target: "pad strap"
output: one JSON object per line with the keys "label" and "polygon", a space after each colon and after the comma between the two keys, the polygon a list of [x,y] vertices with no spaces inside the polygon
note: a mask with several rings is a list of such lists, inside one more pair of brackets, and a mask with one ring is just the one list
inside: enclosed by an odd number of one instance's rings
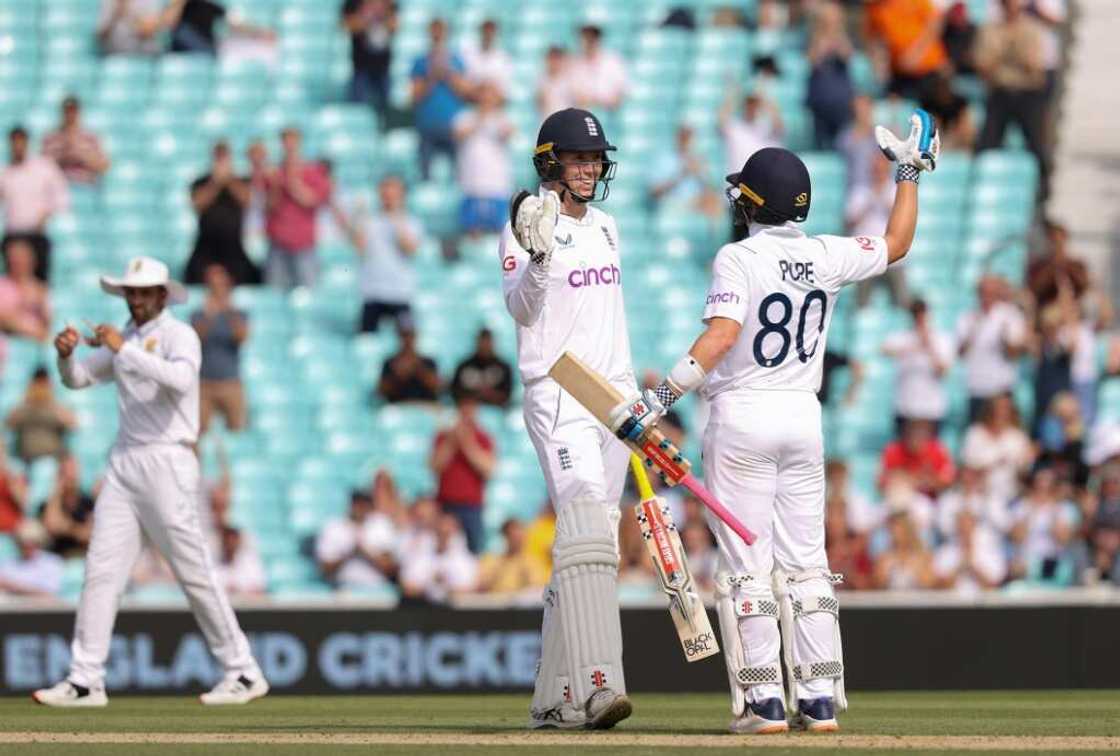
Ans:
{"label": "pad strap", "polygon": [[834,596],[822,594],[820,595],[815,595],[792,600],[793,617],[797,618],[815,612],[826,612],[838,617],[839,603]]}
{"label": "pad strap", "polygon": [[793,665],[793,679],[798,682],[811,679],[826,678],[841,678],[843,674],[843,663],[838,660],[818,660]]}
{"label": "pad strap", "polygon": [[779,607],[776,600],[762,598],[746,597],[740,597],[735,606],[735,612],[738,617],[766,616],[777,619],[779,616]]}
{"label": "pad strap", "polygon": [[771,664],[755,666],[746,666],[739,668],[736,674],[737,681],[744,687],[768,683],[782,685],[781,665],[776,662]]}

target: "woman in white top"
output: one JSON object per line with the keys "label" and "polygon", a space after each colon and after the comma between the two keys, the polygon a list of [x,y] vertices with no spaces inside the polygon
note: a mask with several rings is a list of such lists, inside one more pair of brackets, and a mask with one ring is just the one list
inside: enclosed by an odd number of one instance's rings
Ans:
{"label": "woman in white top", "polygon": [[1029,438],[1021,428],[1017,411],[1009,395],[999,395],[989,400],[979,422],[971,425],[965,436],[961,454],[962,465],[983,469],[987,473],[989,492],[1006,503],[1016,497],[1019,476],[1027,469],[1033,460],[1034,450]]}
{"label": "woman in white top", "polygon": [[896,424],[900,433],[904,421],[914,419],[931,421],[938,427],[948,408],[948,399],[943,380],[952,362],[953,348],[951,338],[936,330],[930,321],[927,304],[922,300],[916,298],[909,307],[913,320],[913,329],[888,336],[882,347],[883,354],[897,360],[898,378],[895,399]]}

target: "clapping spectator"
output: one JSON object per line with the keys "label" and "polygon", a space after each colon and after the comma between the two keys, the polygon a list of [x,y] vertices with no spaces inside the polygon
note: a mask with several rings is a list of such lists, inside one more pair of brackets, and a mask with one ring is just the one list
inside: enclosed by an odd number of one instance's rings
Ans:
{"label": "clapping spectator", "polygon": [[64,451],[66,434],[78,427],[78,420],[72,412],[58,401],[54,394],[49,372],[44,366],[35,370],[27,387],[23,401],[12,409],[5,420],[6,427],[14,433],[17,454],[27,465],[42,457],[56,457]]}
{"label": "clapping spectator", "polygon": [[475,351],[457,366],[449,388],[453,396],[471,395],[481,404],[502,407],[508,406],[512,390],[512,370],[510,365],[496,355],[492,332],[488,329],[482,328],[477,335]]}
{"label": "clapping spectator", "polygon": [[890,547],[878,557],[875,566],[875,586],[881,589],[900,590],[927,589],[934,587],[936,578],[933,568],[932,556],[917,534],[910,516],[906,511],[892,511],[887,523],[890,540]]}
{"label": "clapping spectator", "polygon": [[102,0],[100,16],[97,23],[97,39],[104,54],[141,55],[159,55],[164,49],[161,33],[176,26],[186,0],[168,0],[165,5],[163,0]]}
{"label": "clapping spectator", "polygon": [[378,386],[378,393],[384,401],[392,403],[399,402],[433,402],[437,400],[441,387],[441,382],[435,361],[428,357],[419,353],[416,348],[416,333],[413,325],[398,322],[399,351],[385,360]]}
{"label": "clapping spectator", "polygon": [[976,144],[977,151],[1002,148],[1007,126],[1013,123],[1019,126],[1029,149],[1039,162],[1039,202],[1045,202],[1048,192],[1051,165],[1046,130],[1048,111],[1047,74],[1043,46],[1045,30],[1038,21],[1025,13],[1023,0],[1002,0],[1003,19],[983,26],[976,42],[975,59],[977,70],[988,86],[985,120]]}
{"label": "clapping spectator", "polygon": [[10,533],[14,531],[24,516],[24,512],[28,491],[26,478],[20,473],[8,466],[6,449],[2,437],[0,437],[0,533]]}
{"label": "clapping spectator", "polygon": [[933,563],[937,587],[973,595],[981,590],[998,587],[1006,577],[1007,566],[999,534],[983,523],[967,507],[957,511],[953,536],[935,552]]}
{"label": "clapping spectator", "polygon": [[[880,154],[870,156],[870,183],[853,187],[849,195],[845,210],[846,232],[848,236],[862,236],[873,237],[879,235],[888,223],[895,197],[894,165]],[[884,283],[889,287],[892,301],[896,306],[906,306],[908,294],[902,266],[888,267],[885,275],[861,281],[857,288],[859,305],[864,306],[868,303],[874,286]]]}
{"label": "clapping spectator", "polygon": [[191,315],[191,324],[199,335],[202,353],[200,391],[200,433],[205,433],[214,412],[220,413],[228,430],[235,431],[245,428],[245,399],[240,376],[240,347],[249,336],[248,315],[234,306],[232,300],[233,281],[224,266],[213,262],[205,270],[207,294],[202,307]]}
{"label": "clapping spectator", "polygon": [[531,556],[526,549],[526,534],[524,524],[515,519],[508,519],[502,526],[501,531],[505,541],[505,552],[482,555],[479,564],[479,576],[478,589],[483,592],[500,593],[515,593],[529,589],[533,590],[535,595],[549,582],[549,572],[547,567]]}
{"label": "clapping spectator", "polygon": [[509,55],[499,46],[499,30],[497,22],[491,19],[485,19],[479,27],[479,36],[477,42],[470,41],[464,44],[461,53],[465,68],[465,74],[474,92],[474,98],[478,98],[478,88],[484,81],[492,84],[503,98],[509,94],[513,73],[513,62]]}
{"label": "clapping spectator", "polygon": [[652,200],[659,205],[669,206],[679,211],[697,211],[710,217],[722,217],[727,212],[722,198],[708,183],[709,168],[702,157],[694,151],[693,142],[694,133],[692,127],[682,124],[676,129],[675,150],[662,152],[652,166],[649,193]]}
{"label": "clapping spectator", "polygon": [[882,155],[874,135],[874,102],[867,94],[855,95],[852,101],[852,120],[839,136],[835,145],[844,158],[847,170],[847,188],[849,195],[861,189],[872,185],[872,170],[875,160],[882,160]]}
{"label": "clapping spectator", "polygon": [[1049,406],[1038,422],[1038,441],[1041,448],[1040,458],[1051,464],[1062,478],[1081,488],[1088,482],[1089,469],[1083,460],[1088,431],[1078,400],[1071,392],[1063,391],[1053,397]]}
{"label": "clapping spectator", "polygon": [[1073,558],[1071,545],[1079,522],[1078,508],[1071,502],[1062,498],[1059,481],[1053,469],[1042,464],[1031,472],[1026,493],[1018,502],[1012,514],[1013,522],[1011,537],[1016,546],[1012,571],[1015,576],[1067,584],[1072,582]]}
{"label": "clapping spectator", "polygon": [[784,132],[784,125],[779,111],[772,102],[759,92],[752,92],[743,99],[741,115],[734,114],[734,99],[730,94],[722,106],[719,116],[719,123],[724,142],[725,153],[728,169],[735,172],[740,170],[747,159],[756,151],[763,148],[781,146]]}
{"label": "clapping spectator", "polygon": [[950,453],[934,433],[934,422],[922,419],[909,419],[902,422],[901,438],[888,444],[883,450],[880,481],[883,485],[893,470],[903,470],[911,476],[918,491],[929,497],[935,497],[951,484],[955,476],[955,469]]}
{"label": "clapping spectator", "polygon": [[251,179],[235,175],[230,147],[225,141],[214,144],[210,171],[193,182],[190,189],[191,203],[198,217],[198,229],[195,244],[184,273],[184,281],[189,284],[203,283],[207,268],[212,264],[220,264],[238,285],[260,283],[260,271],[247,255],[243,243],[245,220],[252,198]]}
{"label": "clapping spectator", "polygon": [[949,59],[941,39],[944,19],[934,0],[871,0],[865,7],[866,30],[868,37],[883,44],[889,57],[891,77],[888,88],[891,93],[905,98],[918,99],[932,78],[949,67]]}
{"label": "clapping spectator", "polygon": [[1019,476],[1027,469],[1033,460],[1034,452],[1028,436],[1020,427],[1017,410],[1009,395],[1004,394],[994,397],[988,401],[980,421],[972,424],[966,432],[961,449],[961,461],[963,465],[985,471],[990,492],[1005,502],[1011,501],[1016,494]]}
{"label": "clapping spectator", "polygon": [[223,524],[219,531],[219,547],[214,566],[217,579],[230,596],[259,596],[265,594],[267,587],[267,580],[263,564],[259,554],[251,543],[238,528]]}
{"label": "clapping spectator", "polygon": [[1099,477],[1099,488],[1090,498],[1092,505],[1089,531],[1090,561],[1090,581],[1104,580],[1120,586],[1120,465],[1113,463],[1102,468]]}
{"label": "clapping spectator", "polygon": [[60,556],[45,550],[49,535],[41,523],[32,519],[24,519],[14,533],[19,553],[18,559],[0,564],[0,592],[27,597],[53,597],[59,592],[62,583],[63,561]]}
{"label": "clapping spectator", "polygon": [[553,113],[566,108],[571,107],[576,103],[571,80],[570,63],[570,56],[565,48],[554,45],[548,48],[545,59],[545,69],[542,73],[537,85],[535,99],[538,115],[541,120]]}
{"label": "clapping spectator", "polygon": [[454,516],[464,531],[470,551],[477,554],[482,550],[484,533],[482,514],[486,483],[493,473],[497,463],[493,439],[477,422],[477,401],[469,392],[456,396],[458,414],[452,427],[436,434],[430,458],[430,466],[438,481],[436,497],[444,511]]}
{"label": "clapping spectator", "polygon": [[978,283],[978,309],[964,314],[957,324],[958,351],[964,360],[969,398],[969,419],[974,422],[985,403],[991,398],[1012,391],[1018,377],[1018,361],[1027,348],[1026,323],[1018,308],[1009,301],[1008,286],[1003,280],[986,274]]}
{"label": "clapping spectator", "polygon": [[841,131],[851,118],[851,101],[855,93],[847,63],[854,49],[847,33],[843,7],[833,0],[818,5],[808,49],[810,72],[808,83],[807,104],[813,115],[815,144],[817,149],[832,149]]}
{"label": "clapping spectator", "polygon": [[429,25],[430,49],[413,63],[411,74],[411,99],[416,127],[419,134],[419,155],[421,176],[425,180],[430,179],[432,158],[437,154],[443,154],[454,160],[456,147],[452,132],[452,124],[471,92],[471,85],[465,75],[465,67],[460,57],[449,49],[447,41],[447,24],[442,18],[434,18]]}
{"label": "clapping spectator", "polygon": [[110,168],[110,162],[104,151],[97,135],[83,127],[81,123],[81,105],[77,97],[70,95],[65,98],[62,103],[60,127],[43,138],[42,152],[56,163],[69,182],[76,184],[94,184]]}
{"label": "clapping spectator", "polygon": [[318,275],[318,261],[316,256],[317,226],[317,211],[329,202],[332,190],[329,174],[322,164],[304,160],[301,154],[302,135],[298,129],[290,127],[282,130],[281,137],[283,152],[282,162],[269,174],[266,213],[266,230],[270,245],[266,263],[265,280],[269,284],[286,290],[299,286],[313,287]]}
{"label": "clapping spectator", "polygon": [[1044,225],[1047,239],[1046,251],[1028,264],[1026,275],[1026,284],[1034,299],[1036,308],[1041,310],[1058,299],[1064,288],[1071,290],[1075,300],[1080,301],[1089,290],[1091,286],[1090,274],[1084,261],[1070,253],[1068,244],[1069,232],[1065,226],[1052,221],[1046,221]]}
{"label": "clapping spectator", "polygon": [[315,547],[315,555],[323,576],[336,587],[346,589],[384,586],[396,574],[397,566],[394,554],[397,540],[396,529],[388,517],[374,512],[372,498],[365,492],[355,491],[351,493],[348,516],[328,521],[318,535]]}
{"label": "clapping spectator", "polygon": [[944,383],[945,376],[952,364],[954,353],[952,339],[937,329],[930,316],[926,302],[917,298],[909,306],[914,325],[911,330],[891,335],[883,342],[882,353],[896,360],[898,369],[895,396],[895,409],[897,424],[900,429],[904,421],[912,419],[931,421],[937,429],[948,411],[948,396]]}
{"label": "clapping spectator", "polygon": [[59,461],[57,476],[52,490],[39,512],[39,518],[45,528],[50,539],[49,550],[65,558],[85,556],[92,532],[95,500],[91,493],[81,488],[80,471],[76,457],[66,453]]}
{"label": "clapping spectator", "polygon": [[1090,352],[1090,359],[1095,359],[1095,341],[1090,327],[1082,328],[1078,307],[1070,295],[1043,309],[1039,314],[1038,330],[1034,340],[1033,349],[1035,360],[1034,387],[1034,405],[1032,437],[1039,437],[1042,421],[1054,398],[1060,393],[1071,391],[1073,384],[1072,368],[1075,354],[1080,350]]}
{"label": "clapping spectator", "polygon": [[226,21],[230,31],[240,36],[268,40],[275,39],[275,34],[271,30],[249,24],[232,14],[228,14],[225,7],[211,0],[185,0],[178,19],[171,32],[171,52],[216,54],[218,44],[216,32],[216,26],[219,21]]}
{"label": "clapping spectator", "polygon": [[477,586],[478,562],[469,550],[457,519],[451,514],[441,514],[436,521],[434,543],[431,548],[403,554],[400,575],[401,592],[404,599],[434,603],[446,603],[456,596],[474,591]]}
{"label": "clapping spectator", "polygon": [[627,76],[626,65],[622,57],[602,45],[603,28],[589,23],[579,29],[580,51],[572,56],[569,62],[569,85],[577,107],[598,111],[614,111],[621,105],[627,90]]}
{"label": "clapping spectator", "polygon": [[48,221],[57,213],[66,210],[69,204],[69,195],[66,178],[50,157],[28,154],[28,134],[22,126],[15,126],[9,133],[9,163],[0,174],[0,201],[5,205],[4,224],[4,236],[0,246],[6,250],[13,240],[22,239],[29,241],[36,253],[35,274],[40,280],[47,281],[49,277],[50,240],[46,234]]}
{"label": "clapping spectator", "polygon": [[[971,74],[975,72],[975,67],[973,57],[977,27],[970,18],[968,3],[963,0],[954,0],[946,7],[942,34],[942,42],[956,74]],[[942,124],[938,119],[939,130]]]}
{"label": "clapping spectator", "polygon": [[459,217],[460,230],[471,235],[500,232],[508,219],[508,205],[513,186],[513,169],[508,144],[515,131],[514,124],[504,110],[501,91],[494,82],[483,80],[475,87],[476,107],[459,111],[453,120],[452,131],[457,147],[458,183],[463,196]]}
{"label": "clapping spectator", "polygon": [[982,468],[966,465],[961,468],[955,485],[943,493],[937,501],[936,524],[938,531],[944,539],[950,539],[955,531],[957,514],[964,509],[970,512],[978,522],[1002,534],[1010,528],[1010,501],[992,494],[987,481],[987,471]]}
{"label": "clapping spectator", "polygon": [[0,325],[6,333],[44,343],[50,337],[51,314],[49,288],[35,274],[35,251],[28,239],[16,237],[9,242],[6,249],[6,275],[0,278]]}
{"label": "clapping spectator", "polygon": [[350,101],[370,104],[383,119],[389,106],[390,68],[392,56],[392,42],[398,28],[397,3],[393,0],[345,0],[341,10],[342,24],[350,36],[351,44],[352,77],[349,90]]}

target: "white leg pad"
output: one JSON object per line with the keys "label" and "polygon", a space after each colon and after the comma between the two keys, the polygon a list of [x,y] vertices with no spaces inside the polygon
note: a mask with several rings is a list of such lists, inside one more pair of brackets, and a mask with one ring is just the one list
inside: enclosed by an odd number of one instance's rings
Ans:
{"label": "white leg pad", "polygon": [[847,707],[843,681],[843,664],[838,617],[839,603],[831,586],[843,578],[824,569],[812,569],[788,574],[777,570],[774,575],[774,587],[781,606],[781,623],[785,665],[791,681],[788,694],[788,702],[791,710],[796,710],[798,698],[809,699],[824,696],[831,696],[838,711],[844,711]]}
{"label": "white leg pad", "polygon": [[737,718],[745,714],[747,701],[758,701],[782,695],[782,673],[779,658],[780,635],[777,622],[779,611],[778,603],[773,594],[769,579],[758,575],[734,575],[721,571],[716,577],[717,610],[725,659],[728,671],[732,713]]}
{"label": "white leg pad", "polygon": [[538,663],[534,692],[531,708],[533,714],[543,713],[567,703],[571,705],[571,692],[568,674],[568,658],[559,613],[558,603],[561,597],[551,581],[544,591],[544,611],[542,625],[542,642],[541,657]]}
{"label": "white leg pad", "polygon": [[556,541],[553,548],[555,581],[561,599],[558,605],[562,630],[568,658],[568,673],[573,702],[582,707],[597,689],[608,688],[620,693],[625,692],[622,665],[621,631],[617,590],[618,556],[607,505],[603,502],[586,499],[576,499],[561,507],[557,515]]}

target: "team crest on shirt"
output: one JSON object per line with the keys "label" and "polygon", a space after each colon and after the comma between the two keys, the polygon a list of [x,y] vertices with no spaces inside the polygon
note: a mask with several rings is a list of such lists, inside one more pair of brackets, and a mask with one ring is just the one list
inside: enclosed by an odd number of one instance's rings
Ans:
{"label": "team crest on shirt", "polygon": [[144,341],[144,350],[150,353],[154,352],[157,344],[157,341],[155,337],[150,337]]}
{"label": "team crest on shirt", "polygon": [[608,244],[613,251],[617,251],[616,244],[612,236],[606,226],[599,226]]}

